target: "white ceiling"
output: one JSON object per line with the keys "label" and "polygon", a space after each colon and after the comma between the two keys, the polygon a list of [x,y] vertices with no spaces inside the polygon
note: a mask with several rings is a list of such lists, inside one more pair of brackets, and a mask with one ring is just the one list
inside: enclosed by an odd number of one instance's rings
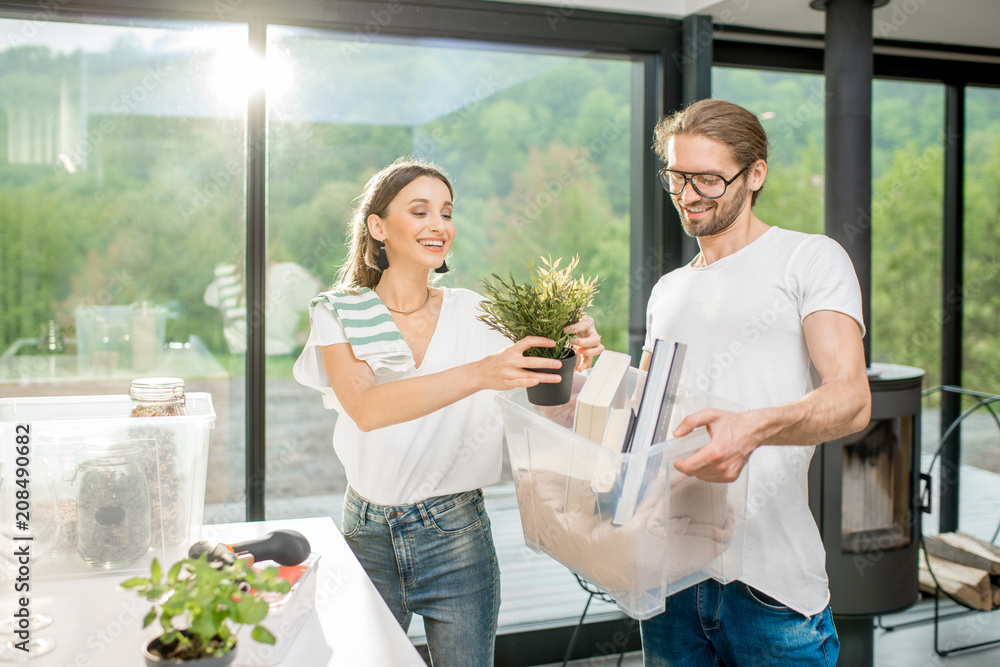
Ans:
{"label": "white ceiling", "polygon": [[[807,0],[502,0],[506,2],[557,6],[564,12],[578,8],[674,18],[681,18],[693,14],[711,14],[718,26],[738,26],[815,34],[824,33],[824,13],[810,8]],[[890,0],[889,4],[876,10],[874,16],[874,37],[885,39],[983,47],[1000,48],[1000,0]]]}

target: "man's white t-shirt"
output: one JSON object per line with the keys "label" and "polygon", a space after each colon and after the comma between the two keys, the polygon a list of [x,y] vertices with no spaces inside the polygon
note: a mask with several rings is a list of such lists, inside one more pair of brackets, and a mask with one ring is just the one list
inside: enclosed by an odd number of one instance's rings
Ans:
{"label": "man's white t-shirt", "polygon": [[[321,346],[348,342],[343,326],[325,306],[311,308],[311,332],[305,347],[294,367],[294,378],[302,384],[323,392],[327,405],[338,411],[333,437],[334,448],[344,466],[349,485],[363,498],[380,505],[411,504],[431,497],[463,492],[496,483],[501,475],[503,423],[496,400],[497,391],[481,391],[423,417],[363,433],[340,405],[331,389],[322,358]],[[510,341],[478,319],[482,297],[470,290],[445,288],[439,320],[421,365],[407,372],[374,376],[377,384],[436,373],[486,357],[509,345]],[[386,405],[384,410],[391,411],[396,406]]]}
{"label": "man's white t-shirt", "polygon": [[[851,260],[840,245],[823,235],[810,235],[772,227],[748,246],[705,267],[684,266],[662,277],[652,290],[647,310],[647,333],[644,349],[651,352],[655,338],[688,343],[682,381],[702,390],[743,404],[752,409],[777,406],[798,400],[818,386],[821,380],[809,357],[802,322],[811,313],[823,310],[837,311],[855,319],[864,334],[860,288]],[[808,503],[808,468],[815,446],[764,446],[753,452],[749,465],[746,541],[741,581],[778,600],[808,617],[823,610],[830,601],[824,548]]]}

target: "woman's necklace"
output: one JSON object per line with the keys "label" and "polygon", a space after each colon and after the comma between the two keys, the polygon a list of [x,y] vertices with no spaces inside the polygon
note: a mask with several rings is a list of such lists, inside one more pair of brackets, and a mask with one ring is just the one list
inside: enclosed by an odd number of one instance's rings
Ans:
{"label": "woman's necklace", "polygon": [[428,286],[427,291],[427,296],[424,302],[419,306],[415,308],[408,310],[400,310],[390,307],[383,301],[387,309],[398,314],[407,315],[418,311],[425,307],[429,301],[431,294],[430,288]]}

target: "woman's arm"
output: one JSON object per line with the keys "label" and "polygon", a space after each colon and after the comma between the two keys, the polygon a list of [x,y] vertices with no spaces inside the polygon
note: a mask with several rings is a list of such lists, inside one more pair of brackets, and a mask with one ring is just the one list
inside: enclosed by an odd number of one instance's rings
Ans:
{"label": "woman's arm", "polygon": [[362,431],[369,431],[425,416],[481,390],[504,390],[560,381],[558,375],[531,372],[531,369],[547,368],[558,369],[560,364],[557,360],[524,356],[523,352],[532,347],[553,347],[554,341],[540,337],[526,337],[520,341],[483,359],[429,375],[376,384],[373,373],[367,363],[356,359],[348,342],[321,347],[325,369],[333,390],[344,410]]}

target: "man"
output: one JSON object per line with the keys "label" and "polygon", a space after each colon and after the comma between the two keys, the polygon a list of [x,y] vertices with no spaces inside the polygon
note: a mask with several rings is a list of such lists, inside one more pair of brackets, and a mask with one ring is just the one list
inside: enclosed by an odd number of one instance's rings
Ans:
{"label": "man", "polygon": [[703,100],[658,123],[654,147],[665,166],[658,176],[677,209],[685,232],[698,240],[700,252],[691,263],[663,276],[653,288],[647,310],[647,333],[641,367],[647,369],[655,339],[686,342],[685,380],[705,391],[749,406],[745,413],[708,409],[687,416],[673,434],[679,437],[697,427],[707,427],[711,443],[674,465],[681,472],[709,482],[732,482],[749,464],[748,511],[742,578],[725,586],[711,579],[670,596],[662,614],[641,623],[645,666],[835,665],[840,646],[831,617],[823,544],[808,506],[807,473],[815,445],[861,430],[869,421],[870,399],[862,341],[864,333],[859,285],[849,258],[841,246],[825,236],[804,234],[766,225],[751,210],[767,175],[767,137],[756,116],[741,107],[721,100]]}

